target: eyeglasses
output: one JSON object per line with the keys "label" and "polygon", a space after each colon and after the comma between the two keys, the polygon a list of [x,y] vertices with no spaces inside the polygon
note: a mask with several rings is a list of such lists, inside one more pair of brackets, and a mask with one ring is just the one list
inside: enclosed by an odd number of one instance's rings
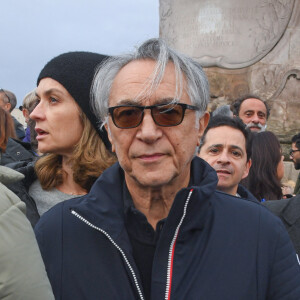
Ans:
{"label": "eyeglasses", "polygon": [[291,149],[289,152],[289,154],[292,158],[294,156],[294,152],[300,151],[300,150],[295,150]]}
{"label": "eyeglasses", "polygon": [[151,109],[151,115],[155,123],[160,126],[166,127],[179,125],[183,120],[186,109],[194,110],[196,111],[200,109],[198,107],[182,103],[170,103],[166,104],[160,104],[148,106],[126,105],[115,106],[108,108],[108,110],[116,127],[124,129],[134,128],[138,126],[142,123],[144,115],[144,109]]}
{"label": "eyeglasses", "polygon": [[2,91],[7,98],[8,99],[8,103],[11,103],[10,98],[5,91],[1,88],[0,89],[0,94]]}

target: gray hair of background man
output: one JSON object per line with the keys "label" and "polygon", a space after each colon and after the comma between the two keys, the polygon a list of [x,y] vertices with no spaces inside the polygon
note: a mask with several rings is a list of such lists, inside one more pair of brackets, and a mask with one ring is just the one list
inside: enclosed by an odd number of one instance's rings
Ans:
{"label": "gray hair of background man", "polygon": [[230,105],[224,105],[217,107],[212,113],[212,117],[219,115],[223,116],[232,117],[233,117],[233,113],[230,108]]}
{"label": "gray hair of background man", "polygon": [[197,106],[200,110],[197,115],[199,120],[206,108],[210,98],[208,81],[206,76],[199,63],[188,57],[172,49],[161,39],[150,39],[145,42],[132,53],[113,57],[107,60],[99,66],[95,76],[93,86],[91,91],[92,105],[96,114],[104,124],[107,122],[109,97],[112,85],[115,78],[118,73],[124,66],[133,61],[150,59],[157,62],[151,78],[145,85],[144,90],[137,96],[135,100],[140,100],[145,99],[152,95],[159,85],[164,75],[166,66],[169,61],[173,62],[175,69],[176,82],[174,102],[178,102],[181,96],[184,86],[183,78],[185,78],[187,83],[187,92],[193,105]]}
{"label": "gray hair of background man", "polygon": [[22,108],[27,109],[31,112],[34,109],[32,109],[35,104],[36,104],[37,98],[35,91],[35,89],[33,90],[25,95],[25,96],[22,103]]}
{"label": "gray hair of background man", "polygon": [[[10,112],[16,107],[17,101],[15,94],[10,91],[3,89],[4,93],[3,91],[2,94],[4,95],[3,97],[3,101],[6,103],[10,103],[10,105],[11,103]],[[1,90],[0,92],[1,93]]]}

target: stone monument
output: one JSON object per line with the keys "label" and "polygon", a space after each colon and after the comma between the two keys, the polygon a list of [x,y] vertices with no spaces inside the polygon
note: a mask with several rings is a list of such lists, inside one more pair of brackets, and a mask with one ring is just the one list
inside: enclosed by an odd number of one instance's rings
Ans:
{"label": "stone monument", "polygon": [[222,104],[229,104],[243,94],[254,93],[268,102],[272,109],[268,124],[268,129],[274,132],[279,138],[282,144],[289,144],[292,136],[300,131],[300,0],[294,0],[178,0],[160,0],[160,36],[166,40],[172,47],[191,56],[202,64],[209,78],[211,89],[211,110]]}

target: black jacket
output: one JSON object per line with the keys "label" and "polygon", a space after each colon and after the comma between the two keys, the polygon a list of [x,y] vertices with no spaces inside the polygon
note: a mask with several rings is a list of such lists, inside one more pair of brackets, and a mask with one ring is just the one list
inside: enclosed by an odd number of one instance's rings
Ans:
{"label": "black jacket", "polygon": [[[280,220],[259,203],[235,197],[216,191],[217,175],[209,165],[199,158],[192,161],[190,186],[178,192],[165,223],[156,247],[152,271],[151,299],[210,300],[300,300],[300,270],[292,244]],[[144,299],[139,273],[132,255],[132,249],[124,223],[124,202],[122,190],[124,179],[124,174],[118,163],[103,173],[93,186],[89,194],[82,197],[65,201],[55,206],[42,216],[35,229],[37,238],[47,271],[56,299],[70,300],[97,299],[121,300],[126,299]]]}
{"label": "black jacket", "polygon": [[9,138],[7,143],[5,152],[2,153],[1,158],[1,165],[7,165],[12,163],[21,162],[31,162],[36,156],[32,150],[31,147],[30,143],[23,142],[16,139],[10,138]]}
{"label": "black jacket", "polygon": [[254,196],[247,188],[240,184],[238,186],[237,192],[241,197],[242,198],[253,201],[259,203],[259,202]]}
{"label": "black jacket", "polygon": [[300,255],[300,195],[296,196],[288,199],[286,199],[267,201],[263,203],[266,207],[276,215],[281,218],[282,221],[285,226],[286,230],[287,230],[296,250],[297,254]]}

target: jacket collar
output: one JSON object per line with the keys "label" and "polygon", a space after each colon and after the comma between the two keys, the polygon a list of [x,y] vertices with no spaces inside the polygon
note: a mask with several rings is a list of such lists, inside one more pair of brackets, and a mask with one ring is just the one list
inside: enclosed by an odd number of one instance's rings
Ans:
{"label": "jacket collar", "polygon": [[249,192],[247,188],[246,188],[240,184],[239,183],[237,192],[241,197],[242,198],[256,202],[258,202],[259,204],[259,202],[250,191]]}
{"label": "jacket collar", "polygon": [[[123,193],[124,173],[118,162],[105,171],[97,180],[92,187],[90,193],[82,197],[80,202],[70,207],[72,209],[93,224],[109,233],[114,238],[119,237],[122,230],[124,230],[124,204]],[[196,156],[192,161],[191,166],[191,176],[189,188],[183,189],[177,193],[171,209],[170,214],[182,214],[182,209],[184,205],[186,197],[190,189],[194,189],[190,204],[191,209],[188,210],[187,218],[190,219],[195,214],[199,215],[199,207],[206,206],[210,197],[215,191],[218,179],[215,172],[206,162]],[[191,226],[197,226],[197,224],[191,224]],[[201,218],[197,217],[195,222]]]}

